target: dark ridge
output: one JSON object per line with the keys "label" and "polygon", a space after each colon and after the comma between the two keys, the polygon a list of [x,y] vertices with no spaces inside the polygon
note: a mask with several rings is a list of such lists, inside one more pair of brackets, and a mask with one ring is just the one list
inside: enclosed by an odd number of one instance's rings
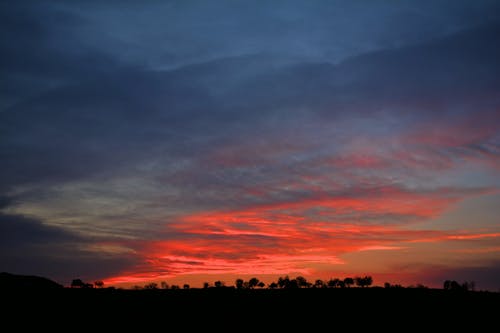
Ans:
{"label": "dark ridge", "polygon": [[37,276],[19,275],[2,272],[0,275],[0,290],[12,290],[25,289],[30,290],[37,289],[41,290],[46,289],[53,289],[62,288],[63,286],[49,279],[42,277]]}

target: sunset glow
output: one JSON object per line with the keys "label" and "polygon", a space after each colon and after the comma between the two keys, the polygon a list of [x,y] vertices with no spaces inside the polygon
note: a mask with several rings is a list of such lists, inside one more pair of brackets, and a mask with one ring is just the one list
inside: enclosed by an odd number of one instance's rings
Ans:
{"label": "sunset glow", "polygon": [[442,286],[444,279],[475,281],[480,289],[499,290],[500,271],[500,5],[494,1],[440,1],[436,2],[338,1],[237,2],[227,1],[163,1],[144,4],[125,2],[117,12],[114,2],[25,1],[0,4],[2,28],[0,112],[0,223],[1,242],[0,271],[42,275],[66,285],[74,278],[127,287],[160,281],[197,286],[220,279],[231,286],[237,278],[257,277],[268,283],[282,276],[303,276],[310,280],[372,275],[376,286],[388,281],[408,285]]}

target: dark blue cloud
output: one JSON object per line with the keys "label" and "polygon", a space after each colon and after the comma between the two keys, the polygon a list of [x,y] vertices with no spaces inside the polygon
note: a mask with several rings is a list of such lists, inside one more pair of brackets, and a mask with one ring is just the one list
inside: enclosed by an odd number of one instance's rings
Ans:
{"label": "dark blue cloud", "polygon": [[78,32],[83,27],[89,23],[80,16],[47,4],[42,4],[35,1],[26,1],[18,3],[1,2],[0,7],[1,34],[0,53],[0,72],[3,78],[0,84],[0,93],[1,99],[0,110],[49,90],[108,70],[117,66],[117,60],[109,56],[106,51],[93,48],[82,41]]}
{"label": "dark blue cloud", "polygon": [[86,249],[88,245],[97,241],[69,231],[62,228],[46,225],[37,219],[18,215],[0,213],[0,270],[21,274],[32,274],[50,277],[67,286],[72,278],[81,277],[87,279],[96,279],[113,274],[122,269],[136,263],[136,259],[131,256],[114,257]]}
{"label": "dark blue cloud", "polygon": [[17,246],[33,246],[37,244],[65,242],[72,242],[80,240],[82,239],[76,235],[56,227],[46,226],[36,219],[17,215],[1,214],[0,217],[0,224],[3,250],[2,253],[6,250],[14,252],[18,252]]}
{"label": "dark blue cloud", "polygon": [[279,134],[284,125],[281,119],[300,119],[304,110],[312,117],[336,119],[361,115],[375,118],[380,112],[400,116],[406,115],[422,118],[450,114],[454,117],[469,113],[495,113],[500,102],[495,92],[500,85],[499,47],[495,42],[500,30],[496,24],[472,30],[421,45],[372,53],[352,58],[338,65],[305,63],[276,67],[264,56],[228,58],[168,71],[154,71],[123,67],[110,73],[95,72],[93,77],[55,89],[38,97],[19,103],[0,114],[3,139],[0,144],[3,163],[1,185],[7,188],[17,184],[74,179],[158,157],[159,152],[170,157],[195,158],[204,152],[237,141],[251,141],[257,136],[272,137]]}
{"label": "dark blue cloud", "polygon": [[313,1],[309,2],[298,1],[272,2],[219,1],[215,3],[166,1],[139,4],[132,2],[74,2],[54,1],[47,3],[24,1],[15,3],[1,2],[1,16],[0,73],[9,81],[1,86],[3,107],[71,81],[77,81],[125,64],[141,67],[168,68],[225,57],[249,54],[265,54],[278,56],[282,60],[339,62],[351,56],[376,50],[420,43],[454,32],[498,19],[499,5],[494,1],[431,1],[425,2],[401,1],[397,6],[384,2]]}

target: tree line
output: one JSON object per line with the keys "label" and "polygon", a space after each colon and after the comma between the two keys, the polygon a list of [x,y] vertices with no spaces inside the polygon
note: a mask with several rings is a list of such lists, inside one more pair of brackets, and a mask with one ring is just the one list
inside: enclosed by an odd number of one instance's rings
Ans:
{"label": "tree line", "polygon": [[[308,281],[304,276],[298,276],[295,278],[291,278],[288,276],[284,277],[279,277],[276,282],[272,282],[267,285],[267,288],[272,289],[278,289],[313,288],[349,288],[355,285],[363,288],[372,285],[374,279],[370,276],[358,277],[347,277],[343,279],[335,278],[326,281],[318,279],[313,282]],[[261,281],[255,277],[245,281],[242,279],[237,279],[234,286],[238,289],[245,289],[264,288],[266,285]]]}
{"label": "tree line", "polygon": [[[246,280],[239,278],[235,280],[234,285],[227,285],[224,281],[218,280],[212,283],[208,282],[203,282],[203,289],[214,288],[232,288],[241,290],[244,289],[289,289],[312,288],[350,288],[355,286],[361,288],[371,287],[373,283],[373,279],[370,275],[362,276],[341,278],[332,278],[328,280],[317,279],[313,282],[309,281],[303,276],[298,276],[292,279],[288,275],[283,277],[279,277],[277,281],[273,281],[267,285],[256,277]],[[133,286],[132,289],[137,290],[144,290],[168,289],[175,290],[192,288],[189,284],[180,285],[174,284],[170,285],[164,281],[158,283],[152,282],[142,286],[138,285]],[[446,280],[443,284],[443,289],[450,290],[475,291],[475,281],[468,281],[461,283],[454,280]],[[74,279],[71,284],[71,288],[104,288],[104,283],[101,279],[93,283],[86,283],[80,279]],[[398,284],[392,284],[386,281],[383,288],[405,288]],[[424,285],[419,284],[406,287],[408,288],[429,288]]]}

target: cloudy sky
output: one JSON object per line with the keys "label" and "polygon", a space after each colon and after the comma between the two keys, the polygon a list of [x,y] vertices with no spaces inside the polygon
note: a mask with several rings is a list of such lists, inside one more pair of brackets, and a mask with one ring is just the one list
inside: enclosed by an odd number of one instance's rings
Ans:
{"label": "cloudy sky", "polygon": [[67,285],[74,277],[88,280],[103,279],[106,284],[140,284],[152,280],[201,285],[203,281],[223,280],[232,285],[236,278],[256,276],[267,282],[284,275],[326,279],[370,273],[376,284],[395,283],[440,286],[445,279],[474,280],[478,289],[500,289],[500,5],[497,1],[226,1],[0,1],[0,271],[45,276]]}

